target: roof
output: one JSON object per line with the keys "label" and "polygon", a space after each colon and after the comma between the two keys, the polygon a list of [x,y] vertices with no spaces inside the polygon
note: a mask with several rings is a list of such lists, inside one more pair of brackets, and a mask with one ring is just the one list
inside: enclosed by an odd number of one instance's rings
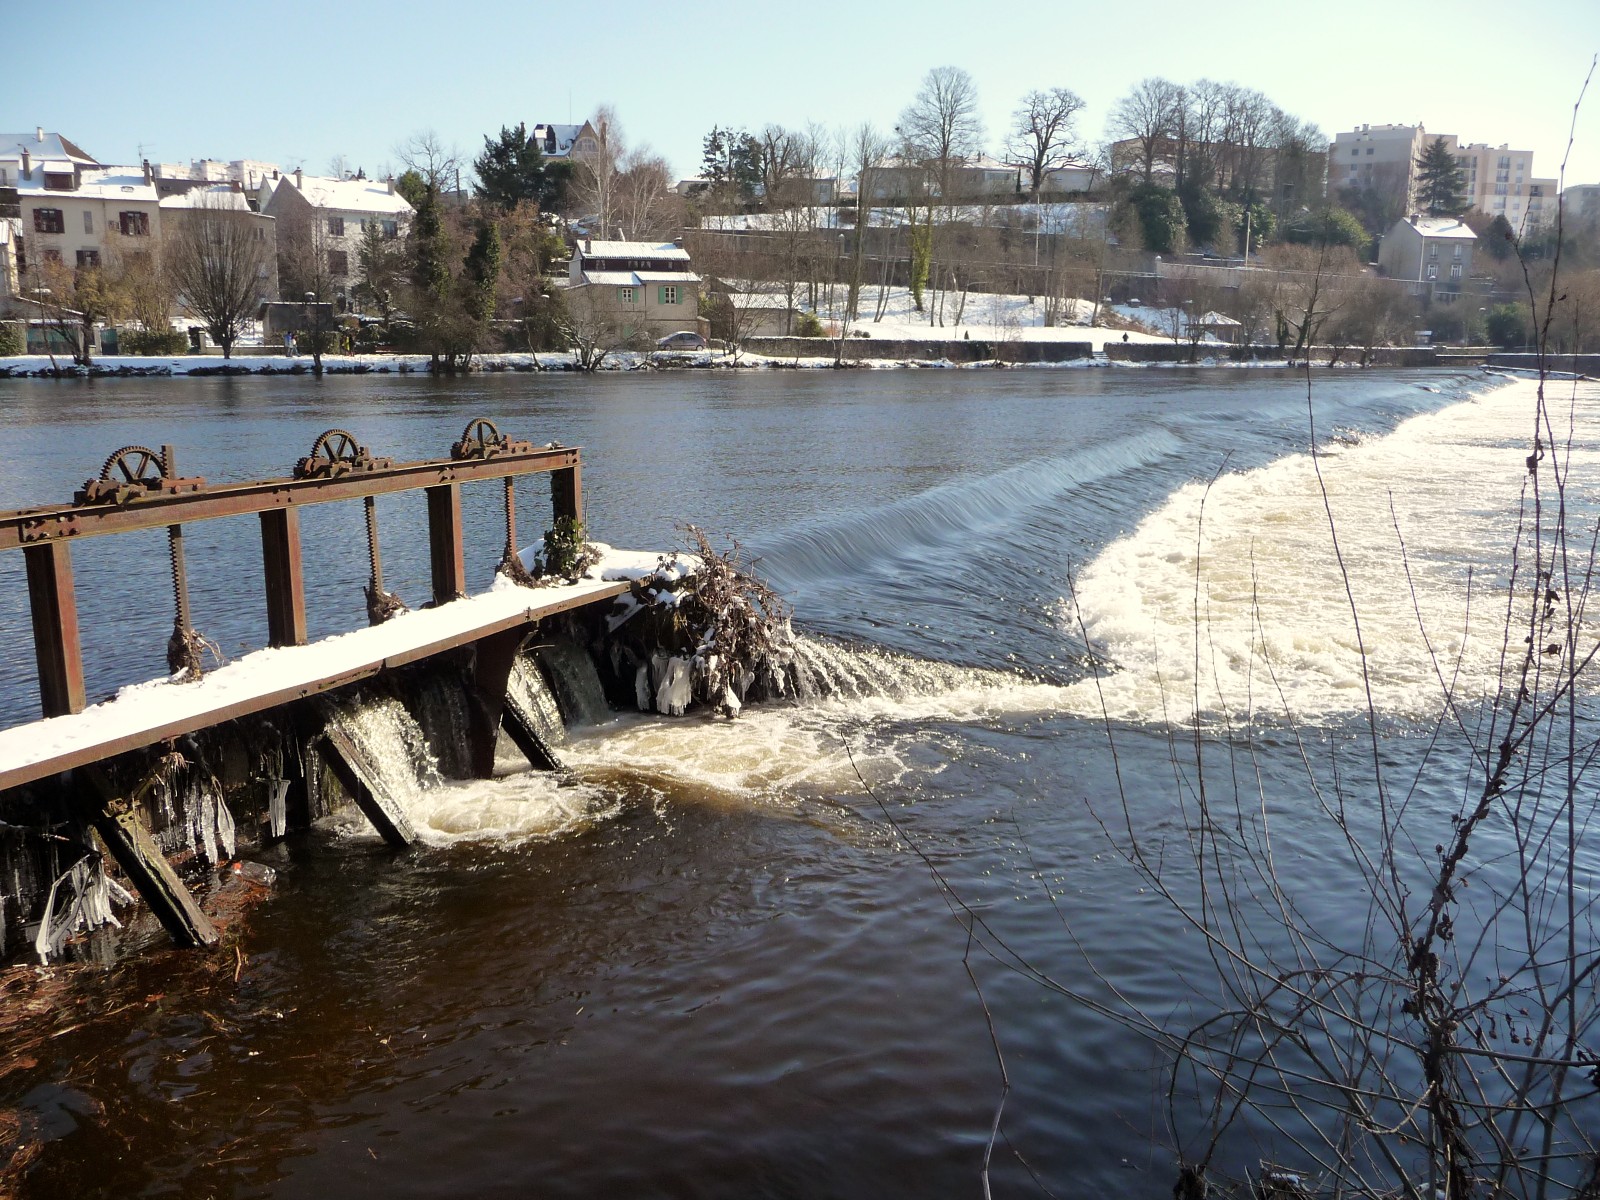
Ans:
{"label": "roof", "polygon": [[194,188],[162,197],[158,203],[163,210],[192,209],[203,207],[229,211],[252,211],[244,192],[235,189],[231,184],[224,183],[216,186]]}
{"label": "roof", "polygon": [[65,159],[87,166],[101,165],[79,147],[58,133],[38,130],[32,133],[0,133],[0,159],[19,159],[22,151],[26,149],[32,158]]}
{"label": "roof", "polygon": [[[407,214],[412,212],[411,204],[397,191],[391,191],[387,181],[364,179],[339,180],[325,177],[304,176],[298,191],[314,208],[368,213]],[[274,188],[296,187],[296,175],[287,172],[278,178]]]}
{"label": "roof", "polygon": [[1473,230],[1457,217],[1414,217],[1400,220],[1396,226],[1408,226],[1426,238],[1451,238],[1475,241],[1477,236]]}
{"label": "roof", "polygon": [[[583,124],[535,124],[529,134],[538,141],[541,151],[547,155],[555,157],[567,156],[582,129]],[[545,148],[548,142],[548,135],[553,131],[555,138],[555,147],[553,151]]]}
{"label": "roof", "polygon": [[83,168],[78,187],[70,191],[44,188],[43,172],[35,171],[32,178],[17,181],[17,191],[32,197],[65,197],[129,201],[155,202],[158,198],[154,183],[146,183],[142,169],[129,167]]}
{"label": "roof", "polygon": [[1191,323],[1198,326],[1221,327],[1241,327],[1241,322],[1216,311],[1208,311],[1199,318]]}
{"label": "roof", "polygon": [[639,258],[673,260],[688,262],[691,256],[685,249],[673,243],[661,243],[626,241],[583,240],[578,243],[577,251],[587,258]]}
{"label": "roof", "polygon": [[669,284],[683,284],[700,282],[700,277],[691,272],[584,271],[581,276],[585,284],[605,286],[641,286],[648,283]]}

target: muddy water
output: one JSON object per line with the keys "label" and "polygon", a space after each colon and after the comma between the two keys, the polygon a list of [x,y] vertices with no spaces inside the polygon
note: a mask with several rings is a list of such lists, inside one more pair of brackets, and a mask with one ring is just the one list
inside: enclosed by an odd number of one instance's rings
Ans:
{"label": "muddy water", "polygon": [[[1159,1059],[1147,1042],[1082,1003],[1112,1000],[1169,1017],[1200,1010],[1199,947],[1110,854],[1091,811],[1117,788],[1101,705],[1109,710],[1134,819],[1160,829],[1173,813],[1172,721],[1302,711],[1309,737],[1337,743],[1351,715],[1351,649],[1331,608],[1317,534],[1328,518],[1308,497],[1306,388],[1281,372],[1090,371],[864,372],[715,377],[95,381],[4,384],[7,437],[0,506],[66,496],[119,445],[175,443],[183,472],[220,480],[280,475],[331,425],[398,459],[441,455],[471,417],[489,415],[515,436],[583,445],[590,531],[616,546],[673,545],[679,521],[738,536],[795,605],[797,622],[840,684],[827,702],[749,713],[734,725],[628,718],[577,734],[574,787],[516,773],[489,784],[441,785],[415,798],[430,845],[396,856],[357,828],[322,828],[273,850],[279,886],[251,915],[238,960],[218,967],[159,953],[96,975],[83,1021],[0,1079],[0,1103],[19,1109],[42,1144],[20,1187],[24,1196],[860,1196],[973,1194],[1002,1081],[984,1016],[988,1006],[1012,1082],[993,1174],[1000,1194],[1030,1192],[1035,1172],[1058,1195],[1166,1193],[1170,1136]],[[1429,619],[1456,628],[1465,575],[1514,502],[1522,425],[1515,394],[1447,373],[1350,373],[1316,379],[1315,415],[1352,531],[1367,540],[1362,601],[1394,636],[1416,613],[1383,588],[1390,493],[1415,544]],[[159,671],[169,624],[160,538],[136,546],[84,543],[76,555],[93,694]],[[250,523],[216,522],[188,533],[197,626],[233,653],[261,643],[265,620],[244,597],[258,567]],[[306,514],[314,633],[360,625],[365,568],[359,507]],[[34,701],[20,562],[0,561],[0,717],[24,720]],[[428,567],[420,506],[380,505],[387,586],[418,603]],[[1378,662],[1385,714],[1402,723],[1427,708],[1428,675],[1396,647]],[[1195,537],[1204,535],[1216,629],[1203,670],[1192,638]],[[467,495],[480,584],[498,556],[496,491]],[[1303,874],[1336,868],[1290,805],[1285,852]],[[1292,751],[1260,755],[1263,785],[1292,798],[1306,783]],[[947,883],[994,931],[971,955],[975,994]],[[1075,1001],[1006,966],[1013,951],[1080,995]],[[1097,689],[1086,673],[1085,631],[1112,675]],[[1265,696],[1258,642],[1287,681]],[[1418,805],[1446,804],[1447,781],[1420,781]]]}

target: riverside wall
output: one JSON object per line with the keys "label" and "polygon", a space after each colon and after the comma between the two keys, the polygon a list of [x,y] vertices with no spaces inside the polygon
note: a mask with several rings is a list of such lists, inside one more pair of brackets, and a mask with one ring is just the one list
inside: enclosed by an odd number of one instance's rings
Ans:
{"label": "riverside wall", "polygon": [[[846,361],[878,360],[909,361],[921,360],[966,363],[995,360],[1022,363],[1059,363],[1092,357],[1092,343],[1071,341],[1013,341],[978,339],[963,339],[928,341],[868,337],[844,339],[842,358]],[[776,358],[834,358],[841,348],[837,339],[787,336],[746,338],[741,345],[746,352]]]}

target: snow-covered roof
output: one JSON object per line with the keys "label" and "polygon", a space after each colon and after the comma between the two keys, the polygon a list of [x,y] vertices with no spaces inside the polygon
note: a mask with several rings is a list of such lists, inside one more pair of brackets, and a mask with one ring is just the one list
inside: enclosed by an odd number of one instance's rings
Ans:
{"label": "snow-covered roof", "polygon": [[1216,327],[1241,327],[1241,322],[1216,311],[1208,311],[1191,323],[1199,326]]}
{"label": "snow-covered roof", "polygon": [[38,130],[30,133],[0,133],[0,160],[19,160],[24,149],[34,159],[64,159],[86,166],[98,166],[98,162],[69,140],[55,132]]}
{"label": "snow-covered roof", "polygon": [[[341,180],[323,177],[304,176],[298,191],[313,207],[340,211],[391,214],[409,214],[412,210],[408,201],[397,191],[391,191],[387,181],[363,179]],[[274,187],[296,187],[296,175],[290,173],[280,175]]]}
{"label": "snow-covered roof", "polygon": [[578,243],[578,250],[585,258],[641,258],[689,262],[690,256],[685,249],[672,243],[661,243],[626,241],[583,240]]}
{"label": "snow-covered roof", "polygon": [[1426,238],[1454,238],[1475,241],[1477,236],[1473,230],[1458,218],[1452,217],[1418,217],[1404,219],[1399,224],[1409,225]]}
{"label": "snow-covered roof", "polygon": [[605,286],[641,286],[645,284],[683,284],[700,282],[700,276],[691,272],[586,271],[582,273],[583,283]]}
{"label": "snow-covered roof", "polygon": [[212,187],[194,188],[162,198],[158,203],[163,210],[207,208],[229,211],[252,211],[245,195],[230,184],[226,183]]}
{"label": "snow-covered roof", "polygon": [[[530,134],[538,141],[541,151],[547,155],[555,157],[563,157],[569,154],[572,146],[584,126],[580,124],[536,124]],[[547,149],[549,135],[554,132],[555,150]]]}
{"label": "snow-covered roof", "polygon": [[[43,172],[34,171],[31,178],[17,181],[17,190],[32,197],[48,196],[128,201],[154,202],[158,199],[155,185],[145,181],[142,169],[129,167],[83,168],[78,187],[69,191],[45,188]],[[61,173],[71,172],[72,166],[65,166]]]}

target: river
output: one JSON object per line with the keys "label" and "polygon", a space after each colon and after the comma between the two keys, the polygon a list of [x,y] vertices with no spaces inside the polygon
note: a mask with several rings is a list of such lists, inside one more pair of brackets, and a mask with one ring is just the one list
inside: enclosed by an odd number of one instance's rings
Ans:
{"label": "river", "polygon": [[[269,852],[280,878],[222,975],[162,954],[105,973],[111,1013],[51,1043],[57,1056],[0,1077],[0,1102],[25,1111],[46,1141],[20,1192],[28,1196],[973,1196],[1001,1087],[996,1041],[1012,1082],[992,1169],[997,1194],[1168,1194],[1172,1138],[1192,1132],[1181,1102],[1171,1129],[1160,1053],[1090,1004],[1182,1020],[1205,1007],[1204,954],[1108,844],[1108,815],[1160,828],[1176,814],[1174,748],[1192,726],[1267,726],[1326,747],[1358,734],[1368,679],[1393,762],[1417,775],[1418,807],[1444,806],[1453,784],[1419,768],[1440,679],[1415,636],[1420,625],[1474,686],[1493,674],[1493,639],[1465,635],[1468,581],[1503,574],[1528,433],[1527,389],[1454,372],[1324,372],[1314,377],[1310,411],[1366,642],[1357,644],[1308,445],[1306,377],[1284,370],[692,372],[645,375],[19,381],[0,385],[6,432],[0,508],[67,498],[119,446],[175,444],[181,473],[221,481],[284,475],[324,428],[345,427],[379,456],[435,458],[479,415],[519,438],[581,445],[590,536],[626,548],[678,546],[685,521],[740,543],[794,607],[797,628],[856,683],[825,703],[750,710],[735,723],[631,717],[586,732],[571,749],[577,787],[526,775],[444,789],[421,820],[428,846],[398,857],[357,832],[318,829]],[[171,613],[162,536],[84,542],[74,549],[91,698],[161,672]],[[233,655],[262,643],[253,518],[190,527],[187,540],[196,626]],[[365,560],[358,505],[308,511],[303,529],[313,636],[361,624]],[[1257,748],[1259,786],[1285,803],[1283,862],[1342,921],[1337,859],[1311,822],[1301,752],[1287,735]],[[28,719],[36,704],[20,555],[0,562],[0,724]],[[415,605],[427,597],[421,502],[379,501],[387,586]],[[977,952],[969,980],[954,894],[1019,956],[1081,994],[1087,1005]],[[476,587],[497,560],[499,493],[487,486],[467,496]],[[1247,1140],[1222,1165],[1239,1171],[1262,1150]],[[1197,578],[1206,632],[1195,642]]]}

